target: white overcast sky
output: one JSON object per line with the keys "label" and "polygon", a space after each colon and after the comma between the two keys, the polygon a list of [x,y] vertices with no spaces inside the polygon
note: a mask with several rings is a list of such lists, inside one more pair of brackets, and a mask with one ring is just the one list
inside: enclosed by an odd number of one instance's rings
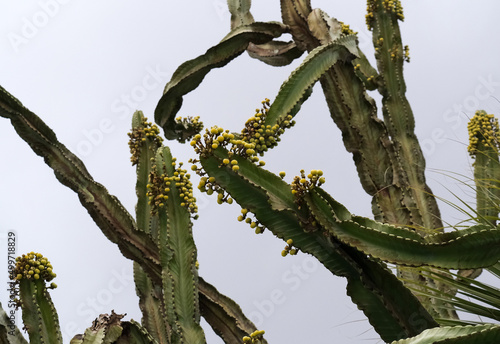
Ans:
{"label": "white overcast sky", "polygon": [[[41,0],[0,2],[0,84],[45,121],[56,133],[60,141],[80,156],[96,180],[104,185],[133,213],[135,202],[135,169],[130,166],[126,134],[133,111],[140,108],[151,120],[164,86],[178,65],[203,53],[229,31],[229,15],[223,0],[147,1],[83,1]],[[6,307],[6,232],[11,229],[17,233],[18,254],[38,250],[50,259],[58,276],[55,281],[60,286],[51,293],[59,315],[65,342],[84,330],[99,313],[127,313],[129,318],[140,319],[131,272],[132,262],[122,257],[115,245],[108,242],[80,204],[75,194],[57,182],[52,172],[16,134],[8,120],[0,119],[0,138],[2,161],[0,165],[0,264],[1,302]],[[409,96],[416,118],[417,134],[423,145],[429,169],[427,177],[433,191],[440,196],[456,201],[446,189],[450,189],[464,199],[474,201],[466,189],[435,170],[443,170],[470,177],[471,162],[466,153],[466,122],[478,108],[500,115],[500,55],[498,14],[500,10],[499,1],[420,1],[403,1],[406,19],[401,25],[404,43],[410,46],[411,63],[404,66]],[[238,303],[266,334],[269,343],[376,343],[379,339],[364,316],[345,294],[345,281],[328,273],[322,266],[306,255],[282,258],[280,252],[286,244],[267,232],[259,237],[248,227],[237,222],[239,206],[218,206],[214,198],[198,195],[200,219],[194,223],[194,233],[199,252],[200,275]],[[370,216],[370,200],[360,187],[351,156],[345,152],[338,130],[330,119],[320,88],[316,89],[297,117],[297,126],[284,136],[280,146],[265,156],[266,167],[274,172],[286,171],[288,181],[301,169],[322,169],[325,173],[327,191],[358,215]],[[265,97],[274,98],[281,84],[298,64],[280,68],[271,67],[243,55],[224,68],[212,71],[197,90],[186,96],[180,116],[200,116],[206,126],[218,125],[236,132]],[[361,47],[369,56],[373,50],[364,22],[366,1],[323,1],[311,3],[360,32]],[[280,20],[279,1],[260,0],[253,3],[253,15],[258,21]],[[182,162],[194,156],[190,147],[171,142],[172,153]],[[465,217],[442,207],[445,220],[455,223]],[[208,343],[222,343],[214,334],[207,331]]]}

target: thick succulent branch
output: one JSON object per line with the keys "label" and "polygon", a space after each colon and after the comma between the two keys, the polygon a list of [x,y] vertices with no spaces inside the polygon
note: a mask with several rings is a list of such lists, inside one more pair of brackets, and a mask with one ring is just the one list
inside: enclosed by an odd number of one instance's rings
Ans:
{"label": "thick succulent branch", "polygon": [[260,23],[257,22],[237,27],[233,30],[218,44],[210,49],[204,54],[179,66],[165,87],[164,93],[155,110],[155,122],[164,129],[167,139],[177,139],[183,141],[197,133],[188,132],[182,127],[175,123],[174,118],[181,107],[184,95],[193,90],[201,83],[204,78],[212,69],[222,67],[244,52],[250,43],[262,44],[268,42],[286,32],[287,28],[283,24],[277,23]]}
{"label": "thick succulent branch", "polygon": [[405,47],[403,47],[398,21],[404,19],[400,1],[368,0],[367,24],[373,33],[373,41],[379,74],[377,80],[378,90],[382,97],[382,110],[386,127],[393,142],[397,158],[402,190],[404,194],[403,202],[411,213],[411,221],[409,225],[426,229],[442,229],[439,210],[435,199],[430,189],[425,182],[425,161],[417,138],[414,131],[415,125],[414,117],[406,95],[406,86],[403,74],[403,63],[407,60]]}
{"label": "thick succulent branch", "polygon": [[129,321],[120,321],[125,316],[117,314],[112,311],[111,315],[105,314],[101,314],[93,323],[91,327],[87,328],[83,334],[79,334],[73,337],[69,344],[106,344],[110,343],[123,344],[135,343],[140,344],[157,344],[154,338],[149,334],[147,330],[133,320]]}
{"label": "thick succulent branch", "polygon": [[29,344],[24,338],[19,329],[16,325],[14,321],[15,319],[15,315],[14,310],[9,311],[9,314],[4,310],[0,302],[0,343],[4,344]]}
{"label": "thick succulent branch", "polygon": [[499,133],[499,128],[498,121],[494,116],[483,111],[477,111],[475,115],[470,121],[468,125],[470,143],[468,149],[469,153],[474,160],[474,177],[476,192],[476,199],[477,217],[480,222],[487,223],[496,226],[500,207],[500,180],[499,143],[498,137]]}
{"label": "thick succulent branch", "polygon": [[39,253],[31,252],[16,258],[16,265],[10,277],[18,283],[19,287],[19,304],[22,310],[22,315],[24,326],[29,335],[30,343],[51,344],[57,344],[62,343],[62,336],[60,331],[58,315],[47,289],[53,289],[57,286],[52,282],[47,288],[46,282],[51,282],[56,275],[52,270],[52,266],[48,260]]}
{"label": "thick succulent branch", "polygon": [[[207,283],[201,278],[199,279],[200,299],[201,303],[200,308],[202,314],[205,319],[219,336],[223,339],[225,343],[229,343],[240,344],[243,337],[247,336],[257,331],[256,326],[244,316],[239,306],[232,300],[221,294],[211,285]],[[262,344],[268,344],[264,338],[260,338]]]}

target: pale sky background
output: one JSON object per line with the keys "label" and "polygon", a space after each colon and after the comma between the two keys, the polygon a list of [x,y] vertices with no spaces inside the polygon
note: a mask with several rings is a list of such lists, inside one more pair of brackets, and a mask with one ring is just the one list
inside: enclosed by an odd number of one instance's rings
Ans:
{"label": "pale sky background", "polygon": [[[45,121],[56,133],[60,141],[80,157],[96,180],[104,185],[133,213],[135,202],[135,169],[130,165],[127,138],[132,113],[139,108],[152,120],[154,109],[170,76],[180,64],[201,54],[229,32],[229,14],[223,0],[151,1],[4,1],[0,1],[0,84]],[[99,313],[127,313],[127,319],[141,320],[131,273],[132,262],[122,257],[117,247],[105,238],[80,204],[76,195],[57,181],[51,171],[16,134],[8,120],[0,118],[0,139],[2,159],[0,166],[0,264],[1,302],[6,308],[6,232],[13,229],[17,234],[18,254],[36,250],[48,257],[58,275],[55,281],[59,286],[51,295],[58,311],[65,342],[84,330]],[[500,88],[499,1],[437,1],[403,1],[406,19],[401,25],[404,43],[410,46],[411,63],[404,66],[409,96],[416,118],[417,132],[427,159],[429,185],[436,194],[455,202],[448,188],[466,200],[474,201],[465,188],[435,170],[443,170],[471,177],[471,161],[466,153],[467,121],[477,108],[500,115]],[[364,316],[345,294],[345,280],[331,275],[317,262],[304,254],[283,258],[279,255],[285,244],[267,232],[259,237],[246,225],[237,222],[239,206],[217,205],[216,198],[197,194],[200,219],[194,223],[194,233],[199,255],[200,275],[241,305],[246,314],[263,330],[269,343],[376,343],[380,340]],[[320,88],[316,86],[313,94],[296,118],[298,125],[284,135],[280,145],[263,158],[272,172],[287,171],[287,182],[302,169],[323,169],[326,179],[325,189],[357,215],[371,216],[370,199],[360,187],[351,156],[345,152],[339,132],[330,117]],[[179,116],[200,116],[206,127],[217,125],[238,132],[266,96],[273,100],[281,84],[298,64],[280,68],[268,66],[243,54],[224,68],[212,71],[197,90],[186,96]],[[372,55],[371,38],[364,24],[366,1],[323,1],[312,1],[313,8],[320,8],[359,31],[361,46],[367,55]],[[257,21],[281,20],[278,0],[253,2],[252,13]],[[190,146],[169,142],[173,155],[185,162],[194,155]],[[452,223],[464,220],[464,216],[443,206],[443,218]],[[212,332],[206,331],[208,343],[223,343]],[[271,295],[276,292],[283,296],[269,307]]]}

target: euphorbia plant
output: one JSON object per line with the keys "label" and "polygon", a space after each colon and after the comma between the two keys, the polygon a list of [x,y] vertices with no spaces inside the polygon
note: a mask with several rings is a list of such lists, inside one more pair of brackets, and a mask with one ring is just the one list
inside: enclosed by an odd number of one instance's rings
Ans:
{"label": "euphorbia plant", "polygon": [[[404,91],[403,64],[409,60],[408,49],[401,39],[398,22],[404,18],[400,1],[368,0],[367,25],[372,32],[377,66],[372,66],[359,46],[356,35],[347,25],[312,8],[308,1],[282,0],[282,22],[256,23],[249,11],[251,1],[228,1],[231,16],[231,32],[204,54],[181,65],[167,84],[155,112],[155,121],[163,130],[166,138],[190,143],[196,154],[192,170],[201,176],[199,190],[216,195],[219,203],[238,203],[242,208],[239,220],[247,222],[259,234],[267,230],[287,243],[282,255],[300,252],[312,255],[332,274],[347,278],[347,293],[361,310],[384,341],[418,342],[424,335],[429,343],[446,339],[453,343],[471,342],[494,343],[499,339],[499,327],[488,324],[465,326],[456,318],[449,284],[459,284],[444,269],[470,270],[495,265],[500,257],[500,237],[495,226],[498,211],[478,207],[480,223],[456,232],[444,233],[435,198],[425,181],[423,155],[414,131],[414,118]],[[226,343],[265,342],[262,331],[248,320],[236,303],[199,277],[196,268],[196,249],[192,235],[192,219],[197,209],[189,172],[178,163],[159,136],[159,130],[138,111],[133,115],[130,147],[137,174],[137,203],[135,220],[118,200],[92,178],[79,158],[62,145],[49,127],[2,88],[0,103],[1,115],[10,119],[19,134],[54,171],[59,181],[77,193],[82,204],[108,239],[117,244],[124,256],[134,261],[135,280],[143,317],[142,323],[122,322],[119,315],[102,316],[83,334],[74,337],[73,343],[103,342],[204,343],[200,319],[202,315]],[[373,220],[354,215],[321,187],[325,180],[322,170],[297,171],[297,176],[290,179],[267,171],[261,157],[278,143],[292,125],[302,105],[311,95],[313,85],[319,80],[332,118],[342,132],[345,147],[353,156],[362,187],[372,198]],[[246,121],[241,131],[234,132],[215,125],[203,130],[199,118],[177,118],[184,95],[194,90],[211,70],[225,65],[247,50],[252,57],[274,66],[287,65],[307,51],[307,56],[283,84],[272,102],[265,100],[262,107]],[[46,332],[57,325],[55,310],[49,298],[33,302],[30,293],[20,294],[20,304],[26,314],[28,302],[38,317],[25,318],[31,341],[61,342],[59,331]],[[497,145],[480,140],[479,151],[487,150],[486,159],[476,158],[477,181],[498,162]],[[377,103],[368,95],[367,90],[376,90],[381,94],[383,119],[377,118]],[[14,277],[22,284],[39,283],[34,273]],[[294,41],[284,43],[274,39],[290,32]],[[478,190],[480,201],[491,187],[489,183]],[[387,267],[386,263],[398,265],[398,277]],[[5,340],[24,341],[18,332]],[[439,327],[444,322],[455,323],[456,327]],[[488,140],[497,140],[494,134],[482,135]],[[417,298],[397,277],[417,292]],[[410,269],[428,265],[427,269]]]}

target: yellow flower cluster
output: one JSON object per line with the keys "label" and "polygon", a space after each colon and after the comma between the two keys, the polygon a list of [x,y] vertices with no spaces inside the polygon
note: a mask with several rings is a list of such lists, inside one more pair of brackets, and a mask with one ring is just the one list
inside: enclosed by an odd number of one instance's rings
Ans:
{"label": "yellow flower cluster", "polygon": [[[232,204],[233,200],[216,181],[215,177],[207,177],[205,172],[201,169],[199,169],[196,165],[192,165],[191,169],[201,176],[200,181],[198,185],[198,189],[202,192],[208,193],[206,195],[211,195],[217,192],[217,203],[220,204],[225,203]],[[238,172],[239,168],[237,160],[230,160],[226,158],[223,161],[222,165],[230,166],[233,171]],[[196,164],[197,160],[190,159],[189,162]],[[214,142],[221,142],[216,140]],[[218,137],[223,137],[222,135]]]}
{"label": "yellow flower cluster", "polygon": [[145,116],[141,127],[135,128],[128,134],[129,138],[129,146],[131,154],[132,154],[131,159],[132,165],[136,165],[138,162],[140,154],[140,151],[146,140],[149,140],[156,143],[153,147],[154,151],[155,150],[162,145],[163,139],[159,135],[160,131],[158,127],[150,122],[147,122],[147,118]]}
{"label": "yellow flower cluster", "polygon": [[307,180],[304,170],[300,170],[301,175],[300,176],[295,176],[291,184],[292,194],[296,195],[299,198],[316,186],[320,186],[325,183],[325,178],[321,176],[324,174],[321,170],[312,170],[307,176]]}
{"label": "yellow flower cluster", "polygon": [[365,19],[368,30],[372,30],[373,29],[373,25],[374,15],[373,13],[375,9],[376,3],[375,5],[375,0],[368,0],[367,3],[367,14],[365,15]]}
{"label": "yellow flower cluster", "polygon": [[179,135],[178,140],[182,143],[186,142],[186,140],[190,140],[195,135],[200,133],[203,129],[203,122],[199,120],[200,118],[199,116],[193,117],[189,116],[184,118],[180,117],[175,118],[176,126],[177,131],[178,129]]}
{"label": "yellow flower cluster", "polygon": [[288,254],[292,255],[296,255],[298,253],[298,249],[297,248],[293,248],[293,241],[292,239],[288,239],[287,241],[287,245],[281,253],[282,256],[284,257],[288,255]]}
{"label": "yellow flower cluster", "polygon": [[[275,147],[280,140],[279,136],[288,128],[295,124],[290,115],[279,121],[278,124],[272,125],[265,124],[266,119],[270,105],[269,99],[265,99],[262,103],[263,107],[256,110],[256,114],[246,121],[245,126],[240,134],[234,134],[217,126],[205,130],[204,135],[196,134],[190,143],[196,153],[202,157],[206,157],[219,147],[226,147],[231,146],[228,150],[228,157],[222,160],[221,168],[225,166],[233,171],[237,173],[240,168],[238,159],[246,159],[261,166],[265,166],[265,162],[259,159],[258,155],[262,156],[266,150]],[[231,204],[233,199],[224,194],[224,190],[217,183],[214,177],[207,177],[205,172],[195,164],[200,161],[191,158],[189,162],[193,163],[192,170],[202,177],[198,186],[199,190],[210,195],[216,192],[218,195],[217,203],[221,204],[225,202]],[[256,232],[262,232],[264,228],[256,227]],[[257,226],[251,224],[252,228]]]}
{"label": "yellow flower cluster", "polygon": [[387,11],[392,12],[396,14],[398,19],[402,21],[404,21],[404,17],[403,10],[400,0],[383,0],[383,4],[385,8]]}
{"label": "yellow flower cluster", "polygon": [[[285,129],[292,127],[295,123],[290,115],[280,120],[277,124],[271,125],[265,123],[270,104],[268,98],[262,102],[263,106],[261,110],[257,109],[256,114],[247,120],[243,129],[240,134],[235,135],[220,127],[215,126],[208,130],[207,128],[204,135],[198,134],[194,136],[190,144],[194,147],[196,153],[202,156],[209,153],[220,146],[225,148],[229,143],[231,146],[230,150],[231,154],[237,154],[262,166],[266,164],[256,156],[258,155],[262,156],[268,150],[276,146],[280,140],[280,135],[284,133]],[[237,171],[240,167],[234,167],[233,170]]]}
{"label": "yellow flower cluster", "polygon": [[261,339],[263,339],[263,334],[264,336],[265,332],[264,330],[258,330],[247,336],[243,337],[243,343],[256,344],[257,344],[261,343]]}
{"label": "yellow flower cluster", "polygon": [[[288,115],[283,119],[274,125],[265,124],[270,104],[270,100],[266,98],[262,103],[262,109],[256,109],[256,113],[246,121],[245,126],[241,133],[241,139],[234,142],[233,145],[236,146],[233,150],[239,154],[245,155],[250,157],[258,154],[262,156],[267,150],[276,146],[280,140],[280,135],[284,133],[285,129],[292,127],[296,123],[292,119],[292,115]],[[250,145],[254,146],[252,148],[245,148]]]}
{"label": "yellow flower cluster", "polygon": [[[387,12],[395,13],[398,20],[404,21],[404,15],[402,6],[400,0],[382,0],[382,4]],[[377,2],[380,0],[367,0],[367,14],[365,15],[365,19],[368,30],[373,30],[374,13],[377,8]]]}
{"label": "yellow flower cluster", "polygon": [[[233,199],[229,195],[225,193],[223,188],[217,183],[214,177],[209,177],[203,176],[200,180],[198,188],[201,192],[204,192],[211,196],[214,192],[217,193],[217,203],[220,204],[226,203],[231,204],[233,203]],[[233,167],[238,165],[232,165]],[[199,170],[198,173],[202,173]]]}
{"label": "yellow flower cluster", "polygon": [[265,227],[260,224],[259,221],[250,219],[247,214],[249,214],[248,209],[243,208],[242,210],[241,208],[241,215],[237,218],[240,222],[244,221],[249,224],[252,229],[255,229],[255,234],[260,234],[264,232],[265,228]]}
{"label": "yellow flower cluster", "polygon": [[[152,214],[156,214],[159,208],[164,207],[165,201],[169,199],[169,194],[171,190],[171,187],[177,187],[181,201],[180,205],[187,208],[191,214],[196,214],[198,210],[196,203],[196,199],[193,195],[193,187],[190,178],[190,174],[184,169],[182,169],[183,164],[181,161],[176,169],[176,158],[172,158],[172,165],[175,169],[173,175],[169,176],[165,174],[159,175],[154,165],[149,176],[149,182],[147,185],[147,195],[149,199],[149,203],[152,207]],[[194,218],[197,219],[199,215],[195,215]]]}
{"label": "yellow flower cluster", "polygon": [[[51,270],[53,269],[51,263],[40,253],[31,252],[16,258],[16,265],[10,277],[13,280],[19,281],[23,279],[43,280],[44,281],[49,282],[55,278],[56,274]],[[52,282],[49,288],[55,288],[58,286]]]}
{"label": "yellow flower cluster", "polygon": [[480,150],[480,144],[485,148],[489,147],[497,151],[499,150],[499,125],[498,120],[491,114],[487,114],[484,110],[479,110],[475,114],[468,124],[469,142],[468,151],[473,159]]}
{"label": "yellow flower cluster", "polygon": [[198,134],[195,135],[190,143],[190,144],[198,155],[204,156],[208,154],[219,147],[219,146],[224,147],[232,141],[235,137],[235,135],[229,132],[230,131],[214,125],[211,129],[206,129],[204,135]]}
{"label": "yellow flower cluster", "polygon": [[346,24],[341,21],[338,22],[342,25],[341,26],[342,34],[347,35],[357,34],[357,32],[353,31],[350,27],[350,25]]}

